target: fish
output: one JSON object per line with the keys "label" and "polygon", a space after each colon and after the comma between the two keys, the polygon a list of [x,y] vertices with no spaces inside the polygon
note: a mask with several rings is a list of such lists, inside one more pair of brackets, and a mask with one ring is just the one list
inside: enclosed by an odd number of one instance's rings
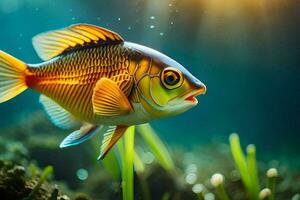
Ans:
{"label": "fish", "polygon": [[195,97],[206,92],[206,86],[179,63],[160,52],[142,45],[126,41],[118,34],[102,27],[88,24],[75,24],[68,27],[39,34],[33,37],[32,42],[35,50],[43,62],[36,64],[28,64],[0,50],[0,103],[6,102],[26,90],[31,89],[41,94],[39,100],[51,121],[57,126],[63,129],[71,129],[75,130],[61,142],[60,147],[63,148],[77,145],[91,138],[97,133],[103,134],[103,138],[98,159],[103,159],[116,142],[120,139],[129,126],[146,123],[156,119],[180,114],[196,106],[198,101]]}

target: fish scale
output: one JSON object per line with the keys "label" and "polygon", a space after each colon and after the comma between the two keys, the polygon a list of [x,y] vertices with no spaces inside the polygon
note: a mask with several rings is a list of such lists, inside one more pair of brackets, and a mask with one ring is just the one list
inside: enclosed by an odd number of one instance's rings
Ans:
{"label": "fish scale", "polygon": [[130,50],[125,48],[120,45],[105,45],[81,50],[77,50],[53,59],[39,66],[29,67],[29,70],[32,76],[26,78],[33,81],[30,87],[50,97],[67,110],[81,118],[83,118],[88,121],[92,120],[93,114],[91,99],[92,97],[92,91],[96,82],[102,77],[110,78],[117,75],[124,74],[129,74],[129,67],[130,63],[129,58],[130,54]]}

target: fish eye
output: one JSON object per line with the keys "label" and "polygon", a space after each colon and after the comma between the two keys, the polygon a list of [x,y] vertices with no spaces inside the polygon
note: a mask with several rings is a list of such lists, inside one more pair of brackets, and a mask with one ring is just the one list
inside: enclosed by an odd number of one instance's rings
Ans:
{"label": "fish eye", "polygon": [[183,81],[182,73],[177,69],[170,67],[166,67],[161,74],[161,81],[166,88],[169,89],[174,89],[180,87]]}

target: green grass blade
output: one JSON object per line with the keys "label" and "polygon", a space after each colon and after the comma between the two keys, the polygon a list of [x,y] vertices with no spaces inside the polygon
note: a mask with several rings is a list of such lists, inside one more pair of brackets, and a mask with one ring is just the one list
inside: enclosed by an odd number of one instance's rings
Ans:
{"label": "green grass blade", "polygon": [[251,196],[256,199],[258,199],[259,194],[260,190],[259,182],[258,177],[257,167],[256,160],[256,150],[254,145],[248,145],[247,150],[247,155],[248,169],[250,177],[251,185]]}
{"label": "green grass blade", "polygon": [[157,135],[152,127],[148,124],[141,124],[143,125],[138,125],[137,128],[138,131],[141,135],[150,148],[152,152],[157,159],[160,164],[165,170],[169,171],[173,171],[174,169],[174,164],[169,153],[167,149],[163,143]]}
{"label": "green grass blade", "polygon": [[134,166],[135,170],[138,175],[143,173],[144,171],[144,164],[141,159],[138,153],[135,151],[134,154]]}
{"label": "green grass blade", "polygon": [[120,178],[120,165],[117,158],[116,151],[113,150],[115,149],[111,149],[109,153],[107,154],[103,160],[103,163],[106,170],[112,175],[115,180],[119,180]]}
{"label": "green grass blade", "polygon": [[[118,162],[117,154],[115,150],[115,147],[113,147],[108,153],[105,157],[101,162],[101,164],[103,163],[104,168],[111,174],[115,181],[116,180],[120,180],[120,172],[121,168],[120,167],[121,163]],[[100,150],[99,142],[98,138],[95,137],[90,140],[90,145],[92,146],[94,154],[96,154],[93,156],[97,158],[99,155],[99,148]],[[95,168],[99,168],[99,161],[96,159],[94,159]]]}
{"label": "green grass blade", "polygon": [[219,188],[218,187],[219,195],[220,199],[223,200],[229,200],[229,198],[225,190],[224,185],[225,184],[221,184]]}
{"label": "green grass blade", "polygon": [[131,125],[124,134],[123,138],[124,143],[123,148],[123,152],[122,158],[123,156],[122,163],[122,178],[123,200],[133,200],[134,194],[134,171],[133,167],[134,163],[134,133],[135,127]]}
{"label": "green grass blade", "polygon": [[31,200],[36,199],[35,196],[36,192],[37,193],[41,186],[46,180],[53,172],[53,168],[52,166],[48,166],[46,167],[45,167],[37,184],[30,193],[28,197],[23,198],[23,200]]}
{"label": "green grass blade", "polygon": [[237,134],[233,133],[234,134],[231,134],[229,138],[232,156],[236,166],[240,174],[242,180],[247,190],[251,187],[250,177],[248,171],[247,162],[243,152],[241,148],[239,138]]}
{"label": "green grass blade", "polygon": [[270,200],[274,200],[275,198],[275,193],[276,181],[278,174],[278,172],[276,168],[271,168],[267,171],[266,175],[267,177],[267,185],[266,185],[271,191],[271,196],[269,198]]}
{"label": "green grass blade", "polygon": [[117,143],[118,151],[118,152],[120,156],[121,164],[121,168],[124,167],[122,166],[124,161],[123,162],[124,158],[123,159],[124,151],[124,139],[122,136]]}
{"label": "green grass blade", "polygon": [[146,180],[145,179],[143,172],[144,172],[144,164],[140,158],[139,154],[135,150],[134,159],[134,167],[137,174],[137,176],[139,183],[139,188],[141,192],[142,196],[142,199],[147,200],[151,200],[151,197],[148,184]]}

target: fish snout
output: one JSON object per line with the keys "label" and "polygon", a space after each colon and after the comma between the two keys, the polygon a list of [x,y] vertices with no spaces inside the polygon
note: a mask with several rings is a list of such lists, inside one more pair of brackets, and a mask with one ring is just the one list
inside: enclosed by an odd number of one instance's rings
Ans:
{"label": "fish snout", "polygon": [[193,105],[197,105],[198,101],[196,98],[196,96],[203,94],[205,94],[207,90],[206,86],[201,81],[197,79],[194,79],[193,84],[192,82],[193,88],[192,92],[185,96],[185,98],[184,98],[186,102],[188,102]]}
{"label": "fish snout", "polygon": [[197,90],[197,95],[204,94],[206,93],[207,89],[204,83],[203,84],[200,80],[196,79],[196,80],[193,85],[194,85],[196,92]]}

